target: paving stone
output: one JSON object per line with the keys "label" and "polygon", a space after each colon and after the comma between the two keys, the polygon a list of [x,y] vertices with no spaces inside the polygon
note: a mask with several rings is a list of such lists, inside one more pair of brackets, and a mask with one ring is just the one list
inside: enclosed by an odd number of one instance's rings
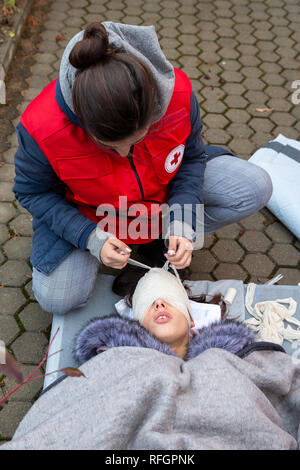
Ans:
{"label": "paving stone", "polygon": [[25,261],[9,260],[0,266],[0,285],[15,287],[20,287],[31,275],[31,271],[29,267]]}
{"label": "paving stone", "polygon": [[26,90],[25,90],[24,94],[24,98],[27,100],[32,100],[37,96],[40,94],[41,90],[40,88],[30,88]]}
{"label": "paving stone", "polygon": [[218,238],[233,239],[237,237],[240,233],[241,231],[241,227],[236,223],[225,226],[219,229],[215,232]]}
{"label": "paving stone", "polygon": [[273,129],[274,125],[274,124],[267,119],[265,118],[257,118],[255,117],[250,120],[248,124],[254,129],[254,131],[266,132],[270,132]]}
{"label": "paving stone", "polygon": [[192,66],[196,67],[201,63],[198,57],[190,56],[181,56],[179,60],[180,63],[184,66]]}
{"label": "paving stone", "polygon": [[292,103],[286,100],[278,98],[273,98],[268,101],[268,107],[273,108],[278,111],[282,111],[289,112],[292,106]]}
{"label": "paving stone", "polygon": [[220,261],[231,262],[239,262],[242,257],[244,253],[243,249],[240,247],[236,241],[228,239],[221,239],[216,243],[212,249],[212,250],[216,256]]}
{"label": "paving stone", "polygon": [[230,95],[226,97],[224,101],[225,101],[228,107],[233,108],[244,108],[247,106],[248,102],[242,96],[234,95]]}
{"label": "paving stone", "polygon": [[247,154],[249,158],[252,153],[253,153],[255,149],[255,145],[248,139],[240,138],[233,138],[230,142],[230,148],[233,152],[239,156],[243,154]]}
{"label": "paving stone", "polygon": [[279,64],[267,62],[262,62],[258,67],[266,73],[280,74],[282,72],[282,68]]}
{"label": "paving stone", "polygon": [[[55,22],[64,21],[68,16],[68,12],[61,11],[57,11],[59,10],[55,8],[54,10],[47,14],[48,21],[57,21]],[[69,9],[69,6],[68,8],[65,9]]]}
{"label": "paving stone", "polygon": [[66,19],[64,22],[65,25],[70,26],[78,27],[79,30],[82,26],[83,26],[85,22],[83,18],[79,17],[73,16],[73,10],[72,12],[72,16]]}
{"label": "paving stone", "polygon": [[11,182],[1,182],[0,187],[0,203],[3,202],[12,202],[15,198],[15,196],[13,192],[12,191],[12,186],[13,186]]}
{"label": "paving stone", "polygon": [[207,233],[204,237],[204,246],[202,247],[209,249],[216,241],[216,236],[212,233],[208,234]]}
{"label": "paving stone", "polygon": [[300,281],[300,270],[298,269],[288,268],[284,268],[280,267],[275,274],[275,275],[282,274],[283,278],[278,282],[278,284],[287,285],[297,285]]}
{"label": "paving stone", "polygon": [[299,264],[300,258],[300,253],[296,248],[291,245],[286,244],[282,244],[276,243],[271,249],[269,253],[270,257],[272,257],[276,263],[277,264],[285,266],[295,266]]}
{"label": "paving stone", "polygon": [[236,83],[227,83],[227,84],[223,86],[223,90],[228,94],[233,95],[241,95],[246,91],[244,86],[241,85]]}
{"label": "paving stone", "polygon": [[23,363],[39,364],[45,354],[48,343],[47,339],[43,333],[31,332],[26,332],[26,331],[12,343],[11,347],[17,360]]}
{"label": "paving stone", "polygon": [[206,280],[210,281],[214,281],[213,277],[208,273],[204,273],[194,272],[190,275],[190,279],[193,281]]}
{"label": "paving stone", "polygon": [[227,118],[231,121],[233,122],[242,123],[246,123],[250,118],[249,114],[247,111],[240,109],[230,109],[225,113]]}
{"label": "paving stone", "polygon": [[10,236],[8,231],[7,226],[1,223],[0,224],[0,245],[4,243],[9,237]]}
{"label": "paving stone", "polygon": [[18,326],[15,320],[12,316],[6,315],[0,315],[0,340],[1,340],[7,345],[8,345],[16,338],[20,331]]}
{"label": "paving stone", "polygon": [[299,139],[299,131],[296,130],[296,127],[295,129],[287,126],[281,125],[283,126],[278,126],[273,128],[272,132],[273,138],[275,138],[279,135],[277,134],[281,134],[288,138],[295,139]]}
{"label": "paving stone", "polygon": [[12,315],[26,302],[25,298],[20,289],[16,288],[8,287],[2,287],[0,293],[1,300],[0,305],[0,314],[7,315]]}
{"label": "paving stone", "polygon": [[[38,75],[34,75],[27,80],[26,80],[30,87],[35,88],[43,88],[48,85],[49,81],[50,82],[49,78],[45,75],[45,76]],[[55,46],[54,48],[54,52],[56,50]],[[42,44],[44,44],[43,42]],[[49,48],[48,50],[50,50]]]}
{"label": "paving stone", "polygon": [[1,166],[0,167],[0,181],[11,181],[13,180],[15,176],[14,165],[12,165],[7,163]]}
{"label": "paving stone", "polygon": [[230,134],[227,132],[221,129],[209,129],[205,131],[205,137],[208,143],[214,144],[218,145],[218,144],[222,145],[226,145],[230,140]]}
{"label": "paving stone", "polygon": [[204,272],[208,273],[211,272],[216,265],[217,261],[209,251],[205,250],[198,250],[193,253],[193,258],[190,267],[193,272]]}
{"label": "paving stone", "polygon": [[31,237],[17,237],[10,239],[3,247],[7,257],[12,260],[21,259],[26,259],[30,257],[30,255],[32,247],[32,241]]}
{"label": "paving stone", "polygon": [[[34,399],[38,393],[42,390],[44,378],[40,378],[32,381],[25,384],[10,396],[9,401],[22,401],[26,400],[28,401]],[[4,393],[6,394],[15,387],[15,381],[9,377],[5,377],[4,382],[5,382]],[[21,369],[24,379],[30,375],[34,371],[36,367],[31,365],[21,365]],[[34,375],[34,378],[44,374],[43,369],[38,369]]]}
{"label": "paving stone", "polygon": [[253,133],[253,132],[249,126],[245,124],[239,123],[231,123],[226,129],[226,131],[232,135],[233,137],[242,139],[243,138],[249,138]]}
{"label": "paving stone", "polygon": [[243,64],[245,66],[253,67],[257,66],[261,63],[260,59],[255,56],[249,55],[243,55],[239,57],[239,62]]}
{"label": "paving stone", "polygon": [[242,263],[242,264],[247,271],[252,275],[268,277],[271,273],[275,266],[271,260],[265,255],[260,253],[261,254],[247,254],[245,258]]}
{"label": "paving stone", "polygon": [[32,288],[32,281],[31,281],[27,283],[24,288],[25,291],[32,300],[35,300],[35,298]]}
{"label": "paving stone", "polygon": [[205,117],[205,123],[208,127],[209,128],[219,128],[223,129],[229,122],[225,117],[219,114],[212,114],[214,113],[210,114]]}
{"label": "paving stone", "polygon": [[241,220],[240,223],[245,229],[263,230],[265,227],[266,217],[259,212],[258,212],[246,218]]}
{"label": "paving stone", "polygon": [[29,303],[19,315],[19,317],[26,331],[40,331],[45,329],[52,324],[53,315],[50,314],[42,310],[42,309],[38,303]]}
{"label": "paving stone", "polygon": [[1,202],[0,205],[0,222],[5,224],[16,216],[17,216],[18,213],[13,204],[9,203]]}
{"label": "paving stone", "polygon": [[242,245],[244,246],[247,251],[256,252],[266,252],[271,246],[272,242],[261,232],[253,230],[247,230],[241,237],[239,240]]}
{"label": "paving stone", "polygon": [[265,232],[274,242],[283,243],[290,243],[292,242],[294,237],[292,233],[285,228],[280,222],[275,222],[267,227],[265,231]]}
{"label": "paving stone", "polygon": [[5,162],[13,164],[14,162],[14,157],[17,150],[17,147],[11,147],[11,148],[7,150],[7,151],[3,153],[3,159]]}
{"label": "paving stone", "polygon": [[289,93],[290,91],[282,87],[276,86],[267,86],[264,90],[264,92],[272,98],[282,98],[286,97]]}
{"label": "paving stone", "polygon": [[239,265],[238,264],[226,263],[222,263],[218,265],[218,267],[214,270],[213,274],[214,276],[217,280],[226,279],[234,279],[241,280],[245,281],[248,275],[246,271]]}
{"label": "paving stone", "polygon": [[[58,29],[63,29],[65,25],[62,21],[54,20],[49,20],[45,23],[46,29],[52,31],[56,31],[56,33]],[[66,20],[63,21],[67,21],[67,18]]]}
{"label": "paving stone", "polygon": [[9,225],[11,229],[15,229],[17,233],[22,235],[25,236],[30,236],[33,234],[32,227],[32,216],[28,213],[26,214],[21,214],[14,219],[14,220],[9,223]]}
{"label": "paving stone", "polygon": [[[86,10],[90,12],[91,13],[102,13],[106,11],[106,8],[104,4],[94,3],[92,3],[86,7]],[[115,6],[115,2],[111,2],[111,3],[110,7],[114,9],[117,8],[118,8],[116,4]],[[124,8],[124,5],[121,1],[122,8]]]}
{"label": "paving stone", "polygon": [[23,214],[28,214],[30,213],[26,210],[28,209],[26,209],[20,205],[20,204],[17,200],[13,202],[15,203],[14,204],[19,212]]}
{"label": "paving stone", "polygon": [[0,414],[0,422],[1,436],[8,438],[12,438],[20,422],[27,413],[31,407],[33,403],[26,401],[9,401],[4,407]]}
{"label": "paving stone", "polygon": [[289,113],[273,112],[270,117],[270,119],[277,125],[281,125],[283,122],[285,126],[292,126],[295,122],[295,118],[291,115]]}

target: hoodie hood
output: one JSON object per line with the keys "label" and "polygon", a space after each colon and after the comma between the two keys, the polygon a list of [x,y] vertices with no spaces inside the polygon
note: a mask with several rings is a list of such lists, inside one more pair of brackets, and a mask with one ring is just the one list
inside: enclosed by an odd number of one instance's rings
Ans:
{"label": "hoodie hood", "polygon": [[[111,22],[107,21],[102,23],[108,33],[110,45],[114,46],[135,56],[145,63],[152,75],[155,81],[157,93],[155,107],[155,116],[154,121],[157,122],[162,118],[166,111],[172,96],[175,80],[174,69],[171,63],[167,60],[160,47],[154,26],[137,26]],[[67,45],[63,54],[60,66],[59,75],[59,83],[63,97],[67,105],[74,114],[72,98],[72,89],[77,69],[72,66],[69,61],[69,55],[75,44],[83,39],[84,29],[73,37]]]}

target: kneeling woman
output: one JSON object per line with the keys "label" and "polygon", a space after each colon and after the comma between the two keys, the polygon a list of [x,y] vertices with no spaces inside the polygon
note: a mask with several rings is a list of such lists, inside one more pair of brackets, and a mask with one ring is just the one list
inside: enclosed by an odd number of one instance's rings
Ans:
{"label": "kneeling woman", "polygon": [[[241,323],[226,319],[226,314],[223,307],[220,320],[204,328],[196,329],[189,297],[179,278],[162,268],[153,268],[140,278],[134,290],[128,279],[127,287],[118,280],[118,285],[114,284],[113,289],[116,293],[123,293],[127,292],[126,299],[128,306],[132,306],[133,314],[133,320],[125,318],[115,314],[100,318],[94,318],[84,327],[76,338],[75,353],[76,360],[81,364],[98,354],[112,347],[129,346],[152,348],[167,354],[176,355],[188,361],[208,348],[222,348],[240,356],[244,348],[255,342],[256,334]],[[209,303],[219,301],[222,296],[218,296]],[[202,296],[197,299],[203,302],[206,299]]]}

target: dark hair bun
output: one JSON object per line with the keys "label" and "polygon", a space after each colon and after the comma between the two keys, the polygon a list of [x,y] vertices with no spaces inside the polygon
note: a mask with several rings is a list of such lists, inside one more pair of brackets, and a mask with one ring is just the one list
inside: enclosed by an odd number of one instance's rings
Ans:
{"label": "dark hair bun", "polygon": [[98,22],[94,22],[87,25],[85,29],[84,35],[82,40],[76,43],[71,52],[69,58],[71,65],[78,69],[83,69],[99,62],[110,55],[112,51],[109,47],[109,42],[108,35],[103,25]]}

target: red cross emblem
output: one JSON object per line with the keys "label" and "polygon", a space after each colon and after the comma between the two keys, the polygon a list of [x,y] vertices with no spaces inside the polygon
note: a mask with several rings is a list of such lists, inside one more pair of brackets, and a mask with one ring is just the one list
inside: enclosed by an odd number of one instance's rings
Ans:
{"label": "red cross emblem", "polygon": [[176,169],[180,164],[182,160],[185,147],[183,144],[181,144],[171,151],[167,157],[165,161],[165,170],[169,173],[171,173],[176,170]]}

